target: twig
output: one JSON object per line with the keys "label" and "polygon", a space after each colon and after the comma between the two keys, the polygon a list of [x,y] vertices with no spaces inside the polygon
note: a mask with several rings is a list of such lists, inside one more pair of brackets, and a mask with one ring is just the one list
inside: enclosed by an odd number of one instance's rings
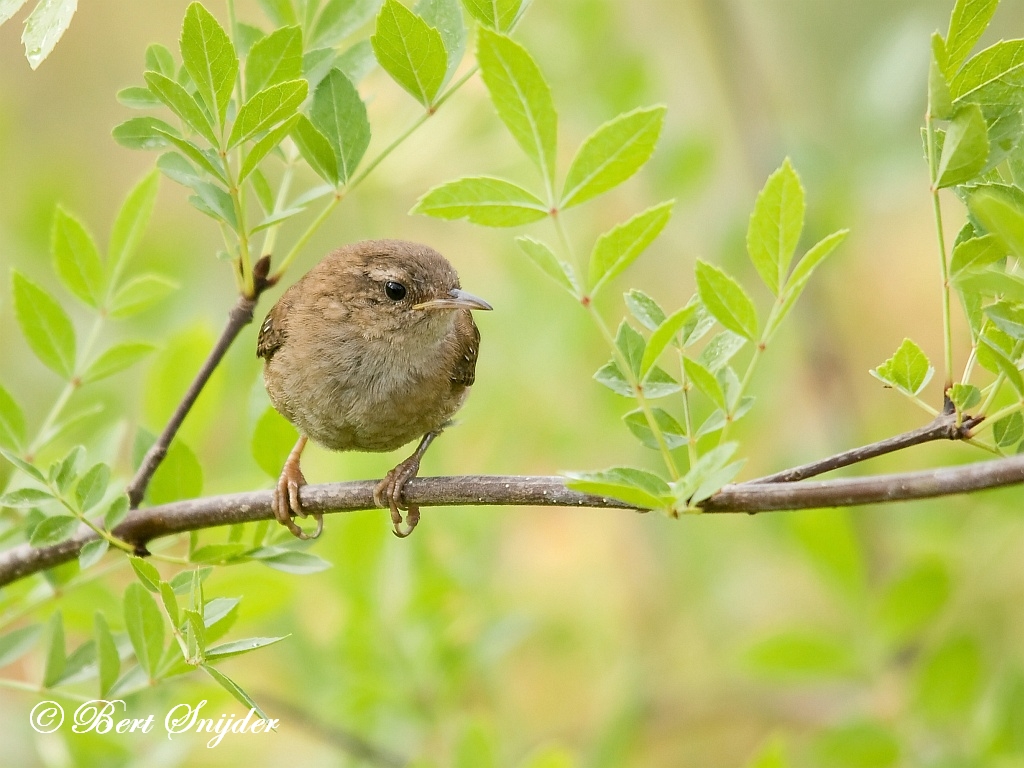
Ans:
{"label": "twig", "polygon": [[740,485],[756,485],[772,483],[787,483],[801,480],[893,452],[928,442],[945,439],[956,441],[968,439],[972,429],[983,421],[984,417],[969,417],[957,426],[955,413],[942,413],[930,423],[918,429],[860,447],[839,453],[810,463],[744,482]]}
{"label": "twig", "polygon": [[[1024,454],[991,461],[913,472],[800,483],[745,483],[728,485],[700,505],[705,513],[749,513],[885,503],[959,494],[1024,483]],[[539,476],[462,476],[421,478],[410,481],[405,490],[406,501],[422,506],[547,506],[605,508],[641,510],[613,498],[579,493],[568,489],[563,478]],[[186,500],[131,512],[112,534],[135,545],[141,553],[149,541],[174,534],[211,527],[273,519],[270,490]],[[76,558],[85,544],[96,539],[96,534],[86,530],[57,545],[41,548],[20,545],[0,555],[0,586]],[[301,503],[308,512],[330,513],[374,509],[373,490],[378,481],[368,480],[302,487]]]}
{"label": "twig", "polygon": [[166,456],[168,448],[210,377],[241,330],[253,320],[254,309],[261,293],[277,281],[273,279],[267,279],[270,264],[268,256],[263,256],[253,268],[254,292],[252,297],[241,295],[229,313],[227,322],[220,337],[158,438],[145,455],[136,473],[126,488],[131,508],[136,509],[141,504],[149,483],[160,464]]}

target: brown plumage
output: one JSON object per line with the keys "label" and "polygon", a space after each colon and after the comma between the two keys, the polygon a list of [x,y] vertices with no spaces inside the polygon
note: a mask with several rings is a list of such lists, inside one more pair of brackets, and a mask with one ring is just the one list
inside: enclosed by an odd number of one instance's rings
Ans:
{"label": "brown plumage", "polygon": [[[289,514],[303,515],[297,489],[304,483],[298,460],[307,437],[332,450],[389,451],[422,437],[419,449],[381,481],[374,498],[391,509],[397,535],[408,535],[418,518],[418,510],[410,508],[405,532],[400,531],[403,485],[416,474],[423,451],[462,405],[474,380],[480,337],[470,310],[491,308],[485,302],[461,290],[457,274],[443,256],[426,246],[396,239],[358,242],[332,252],[285,292],[266,317],[258,336],[257,355],[265,360],[264,381],[273,406],[300,430],[300,440],[282,471],[275,500],[275,514],[294,534],[304,536]],[[318,517],[317,535],[323,525]]]}

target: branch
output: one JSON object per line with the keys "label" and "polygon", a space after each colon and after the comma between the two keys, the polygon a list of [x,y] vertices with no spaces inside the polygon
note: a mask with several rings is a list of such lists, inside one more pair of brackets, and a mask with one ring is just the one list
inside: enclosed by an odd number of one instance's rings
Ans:
{"label": "branch", "polygon": [[983,416],[966,418],[960,425],[956,424],[956,413],[942,413],[929,424],[915,430],[860,447],[839,453],[813,462],[749,481],[745,481],[743,485],[792,482],[801,480],[893,452],[928,442],[945,439],[956,441],[968,439],[972,429],[984,420]]}
{"label": "branch", "polygon": [[[747,513],[861,505],[947,496],[1024,483],[1024,454],[1008,458],[924,471],[800,483],[745,483],[728,485],[700,505],[703,513]],[[462,476],[412,479],[404,490],[407,502],[423,506],[547,506],[605,508],[641,510],[612,498],[579,493],[568,489],[563,478],[539,476]],[[146,544],[155,539],[192,530],[272,519],[272,491],[268,490],[180,501],[133,512],[112,531],[113,535],[132,544],[144,555]],[[84,545],[98,537],[91,531],[84,531],[57,545],[42,548],[20,545],[0,555],[0,586],[74,559]],[[308,512],[330,513],[374,509],[373,490],[377,481],[367,480],[302,487],[301,503]]]}

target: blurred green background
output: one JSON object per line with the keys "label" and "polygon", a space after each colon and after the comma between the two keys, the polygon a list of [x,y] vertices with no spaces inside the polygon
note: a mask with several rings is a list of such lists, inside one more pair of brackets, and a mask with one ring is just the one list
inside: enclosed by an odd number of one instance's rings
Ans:
{"label": "blurred green background", "polygon": [[[331,570],[300,578],[251,564],[216,570],[206,596],[245,596],[232,637],[291,635],[286,642],[223,665],[283,725],[275,735],[229,737],[215,750],[195,736],[37,736],[27,724],[38,695],[7,690],[0,699],[2,761],[6,765],[366,765],[344,749],[347,730],[424,766],[957,766],[1024,766],[1024,528],[1020,525],[1021,489],[944,500],[858,510],[683,518],[578,509],[431,509],[408,541],[391,537],[384,512],[331,516],[313,551],[335,564]],[[841,226],[853,234],[814,280],[759,372],[756,409],[738,427],[748,478],[918,426],[925,416],[866,374],[909,336],[940,359],[941,323],[935,239],[919,132],[924,113],[930,32],[946,28],[953,0],[634,0],[536,0],[517,32],[550,80],[559,112],[562,162],[594,127],[624,110],[663,101],[670,109],[653,161],[630,183],[568,217],[574,239],[587,244],[611,223],[670,196],[679,199],[669,228],[604,299],[605,316],[618,321],[622,290],[638,286],[672,309],[689,299],[695,258],[714,260],[754,284],[742,241],[754,196],[768,174],[790,155],[809,193],[807,244]],[[432,243],[456,265],[465,287],[491,301],[498,311],[478,319],[483,338],[477,385],[459,421],[427,454],[422,474],[542,474],[623,464],[657,467],[620,423],[627,403],[590,380],[609,354],[585,317],[521,256],[510,232],[405,215],[425,189],[464,174],[490,173],[533,182],[533,171],[495,118],[482,84],[475,78],[348,198],[302,254],[287,283],[340,243],[371,237],[399,237]],[[175,48],[186,1],[83,3],[65,38],[36,73],[28,69],[15,21],[0,27],[0,281],[7,298],[11,266],[57,291],[49,260],[49,224],[58,201],[85,219],[102,244],[125,192],[151,167],[154,156],[117,147],[109,130],[132,114],[113,99],[118,89],[140,83],[145,46],[156,41]],[[163,178],[157,210],[138,261],[181,282],[173,298],[128,327],[111,324],[108,337],[146,337],[161,347],[150,362],[81,393],[77,406],[100,402],[106,410],[72,435],[127,477],[134,429],[160,430],[223,323],[235,289],[214,224],[187,205],[184,189]],[[205,495],[271,486],[249,452],[253,422],[266,403],[254,348],[258,321],[243,333],[181,432],[202,460]],[[6,298],[0,299],[0,378],[38,425],[61,386],[27,351]],[[71,639],[89,631],[97,608],[117,623],[130,568],[35,608],[39,620],[61,606]],[[374,131],[371,157],[417,116],[419,107],[377,70],[360,85]],[[208,698],[215,712],[241,709],[204,678],[189,675],[132,699],[128,714],[140,716]],[[311,483],[379,476],[403,456],[332,454],[311,446],[303,464]],[[887,471],[985,458],[966,446],[931,445],[870,464],[859,471]],[[1006,0],[983,43],[1024,35],[1024,5]],[[1,672],[5,678],[39,681],[42,659],[34,655]],[[945,199],[950,238],[963,219],[953,197]],[[238,2],[240,19],[264,24],[255,2]],[[958,318],[958,364],[966,358],[967,335]],[[34,581],[13,587],[27,597],[45,589]],[[924,394],[935,405],[942,399],[938,377]],[[277,287],[260,302],[258,320],[281,292]]]}

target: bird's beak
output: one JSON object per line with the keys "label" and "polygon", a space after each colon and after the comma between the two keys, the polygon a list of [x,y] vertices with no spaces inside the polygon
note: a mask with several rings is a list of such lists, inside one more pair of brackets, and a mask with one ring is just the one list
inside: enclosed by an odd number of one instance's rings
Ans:
{"label": "bird's beak", "polygon": [[452,289],[446,297],[434,299],[413,306],[413,309],[421,310],[436,309],[452,309],[463,308],[473,310],[493,310],[492,306],[487,302],[476,296],[460,289]]}

